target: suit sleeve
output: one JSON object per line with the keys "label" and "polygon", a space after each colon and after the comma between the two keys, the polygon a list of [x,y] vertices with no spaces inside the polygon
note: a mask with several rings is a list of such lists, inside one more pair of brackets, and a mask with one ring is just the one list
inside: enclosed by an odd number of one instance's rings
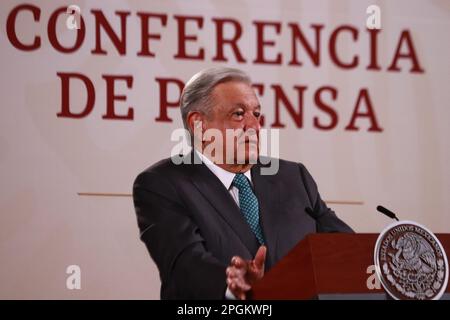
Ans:
{"label": "suit sleeve", "polygon": [[330,209],[322,199],[318,191],[317,185],[312,177],[304,165],[299,164],[299,168],[302,179],[311,204],[312,204],[312,209],[316,223],[317,227],[317,232],[332,232],[353,233],[354,231],[347,224],[337,217],[333,210]]}
{"label": "suit sleeve", "polygon": [[227,266],[223,265],[206,250],[204,240],[200,234],[198,228],[190,217],[188,211],[183,205],[173,185],[164,177],[152,172],[144,172],[136,178],[133,188],[133,197],[141,239],[145,244],[160,273],[161,285],[161,299],[223,299],[226,288],[226,279],[225,270]]}

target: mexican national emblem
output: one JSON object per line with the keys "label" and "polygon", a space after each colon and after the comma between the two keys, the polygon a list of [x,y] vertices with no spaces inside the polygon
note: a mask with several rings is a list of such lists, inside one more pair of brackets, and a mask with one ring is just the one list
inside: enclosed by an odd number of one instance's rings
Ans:
{"label": "mexican national emblem", "polygon": [[400,221],[390,225],[381,233],[376,242],[374,258],[375,260],[376,271],[386,292],[395,299],[402,299],[435,300],[440,298],[444,292],[447,286],[449,270],[447,258],[443,247],[435,235],[424,227],[414,222],[408,221]]}

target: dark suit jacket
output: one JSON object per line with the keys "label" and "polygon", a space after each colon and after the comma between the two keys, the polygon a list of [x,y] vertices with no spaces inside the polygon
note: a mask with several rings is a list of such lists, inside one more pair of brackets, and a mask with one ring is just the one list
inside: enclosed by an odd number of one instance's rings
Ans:
{"label": "dark suit jacket", "polygon": [[[234,254],[249,260],[253,258],[259,246],[258,242],[233,198],[218,178],[203,164],[183,164],[177,165],[169,158],[155,164],[140,174],[135,181],[133,191],[134,202],[141,238],[159,269],[161,281],[161,299],[223,299],[226,288],[226,279],[225,270]],[[265,165],[258,163],[251,168],[252,181],[260,208],[260,220],[267,247],[266,270],[275,264],[309,233],[320,232],[352,232],[351,228],[341,221],[321,199],[316,184],[311,176],[302,164],[279,159],[279,169],[276,175],[261,175],[260,168]],[[311,208],[315,215],[314,219],[305,212],[305,207]],[[190,159],[196,155],[191,152]]]}

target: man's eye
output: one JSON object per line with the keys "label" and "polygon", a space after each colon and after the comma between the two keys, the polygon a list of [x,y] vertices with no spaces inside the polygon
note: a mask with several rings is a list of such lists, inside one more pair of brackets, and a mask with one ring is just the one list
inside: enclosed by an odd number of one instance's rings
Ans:
{"label": "man's eye", "polygon": [[243,116],[244,114],[244,112],[242,111],[237,111],[232,114],[238,116]]}
{"label": "man's eye", "polygon": [[254,116],[257,118],[259,118],[261,114],[260,112],[254,112]]}

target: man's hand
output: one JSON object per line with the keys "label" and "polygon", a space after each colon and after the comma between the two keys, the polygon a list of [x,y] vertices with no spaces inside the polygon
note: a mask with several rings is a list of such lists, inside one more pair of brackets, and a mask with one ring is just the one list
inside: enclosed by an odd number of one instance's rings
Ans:
{"label": "man's hand", "polygon": [[252,287],[255,282],[263,277],[264,273],[264,268],[267,250],[265,246],[261,246],[258,250],[253,260],[245,260],[240,257],[236,256],[232,258],[230,266],[226,270],[228,288],[237,299],[246,300],[246,294]]}

